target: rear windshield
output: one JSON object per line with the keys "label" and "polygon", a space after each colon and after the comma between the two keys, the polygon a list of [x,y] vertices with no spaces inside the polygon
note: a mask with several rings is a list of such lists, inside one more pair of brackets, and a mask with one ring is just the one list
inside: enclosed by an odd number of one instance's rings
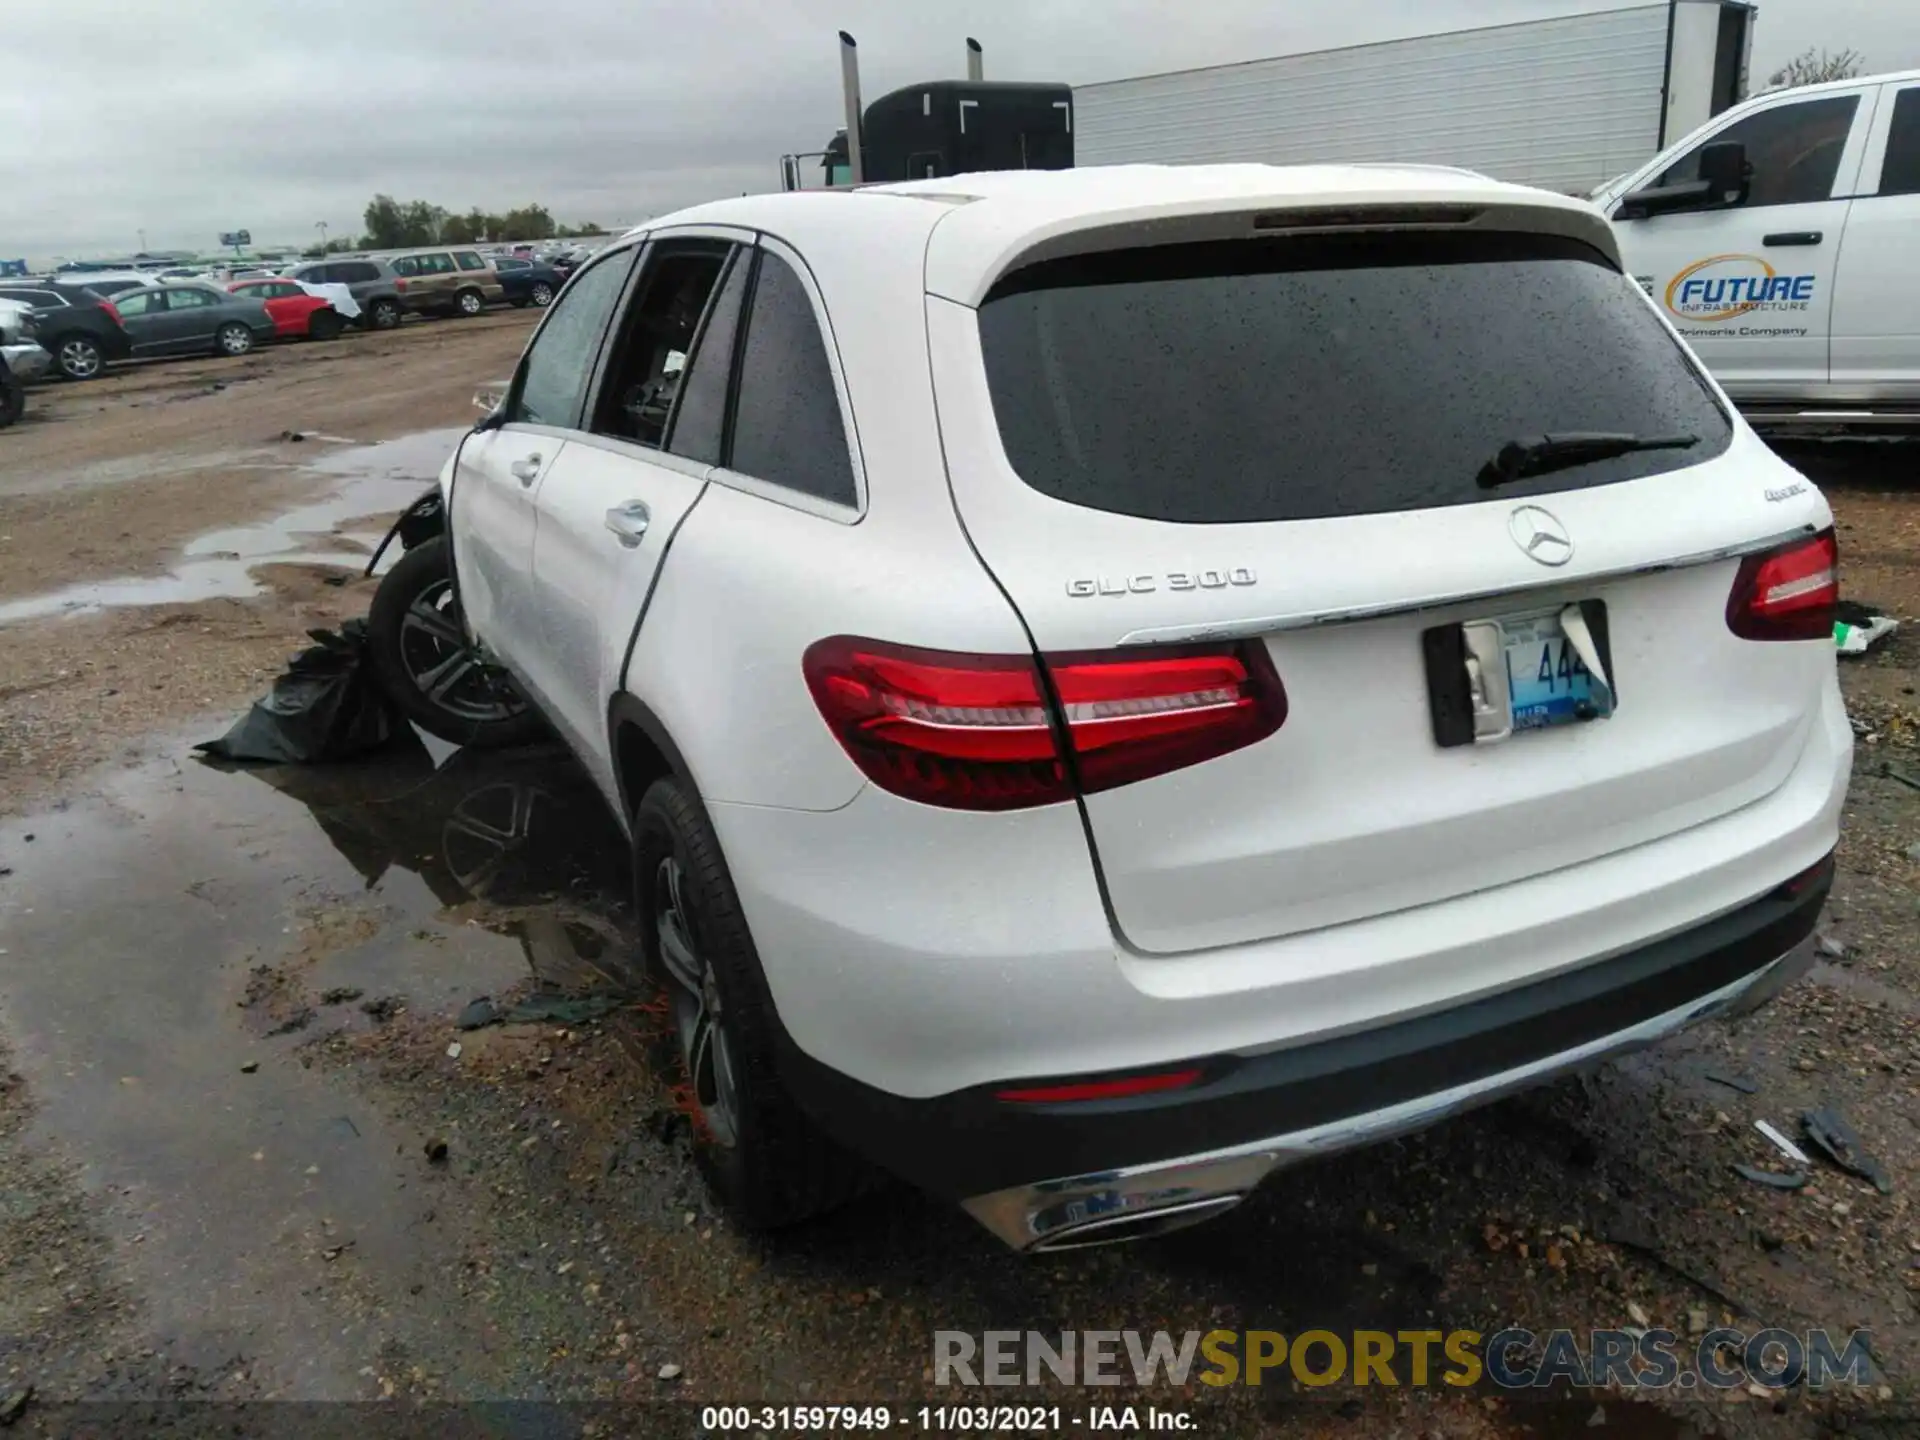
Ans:
{"label": "rear windshield", "polygon": [[[1002,443],[1012,467],[1033,489],[1074,504],[1156,520],[1203,523],[1307,519],[1429,508],[1602,485],[1693,465],[1727,448],[1731,425],[1691,364],[1627,278],[1591,247],[1552,236],[1406,233],[1163,246],[1047,261],[1011,274],[978,311],[984,358]],[[1626,454],[1482,489],[1482,468],[1508,443],[1562,432],[1700,436],[1693,447]]]}

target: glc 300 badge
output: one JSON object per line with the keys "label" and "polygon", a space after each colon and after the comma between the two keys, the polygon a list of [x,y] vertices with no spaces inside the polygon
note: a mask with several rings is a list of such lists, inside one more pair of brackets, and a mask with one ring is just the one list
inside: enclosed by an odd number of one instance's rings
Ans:
{"label": "glc 300 badge", "polygon": [[1145,573],[1116,577],[1098,577],[1068,580],[1065,591],[1072,597],[1153,593],[1162,589],[1173,592],[1252,586],[1258,581],[1252,568],[1239,566],[1230,568],[1167,572],[1163,574]]}

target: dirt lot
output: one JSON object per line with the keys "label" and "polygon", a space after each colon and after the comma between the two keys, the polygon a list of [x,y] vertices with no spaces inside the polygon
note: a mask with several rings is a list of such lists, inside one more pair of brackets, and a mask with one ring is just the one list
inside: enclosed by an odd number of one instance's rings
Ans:
{"label": "dirt lot", "polygon": [[[27,420],[4,435],[0,460],[0,813],[50,794],[163,723],[241,703],[270,679],[307,628],[366,611],[364,587],[335,588],[296,564],[251,571],[271,593],[250,598],[249,569],[232,556],[291,558],[311,548],[350,552],[365,543],[337,531],[380,532],[375,516],[395,512],[428,485],[451,446],[434,433],[471,423],[474,388],[510,372],[533,323],[529,313],[506,311],[467,321],[412,321],[393,333],[350,332],[334,343],[280,345],[243,357],[125,366],[94,383],[40,385],[30,392]],[[12,623],[9,609],[89,605],[131,596],[146,602]],[[345,490],[351,504],[317,504]],[[292,515],[291,526],[261,524]]]}
{"label": "dirt lot", "polygon": [[[1864,1387],[1825,1394],[1673,1388],[1652,1400],[1560,1391],[1533,1402],[1476,1390],[1168,1386],[1095,1398],[1188,1413],[1199,1435],[1798,1437],[1920,1434],[1920,788],[1920,626],[1842,669],[1861,744],[1821,964],[1770,1008],[1405,1140],[1286,1172],[1224,1220],[1153,1244],[1023,1261],[956,1212],[886,1184],[842,1214],[771,1242],[735,1234],[705,1200],[658,1001],[636,978],[619,835],[573,762],[551,748],[492,755],[407,748],[352,766],[226,772],[188,756],[264,685],[305,627],[364,609],[365,589],[284,554],[353,551],[367,515],[411,499],[446,449],[405,435],[464,422],[469,390],[508,366],[526,323],[510,316],[34,393],[38,421],[0,443],[0,606],[117,580],[204,587],[200,597],[0,623],[0,1409],[33,1386],[16,1425],[25,1433],[148,1433],[192,1405],[373,1399],[651,1405],[517,1420],[489,1411],[490,1434],[696,1434],[701,1404],[941,1403],[981,1399],[932,1386],[932,1333],[941,1329],[1589,1329],[1603,1326],[1871,1331],[1874,1372]],[[1912,446],[1791,449],[1834,499],[1851,593],[1920,622],[1920,513]],[[1803,1190],[1764,1189],[1732,1167],[1782,1168],[1754,1120],[1796,1133],[1803,1108],[1838,1107],[1889,1173],[1890,1193],[1816,1162]],[[548,1018],[462,1032],[456,1019],[477,997],[575,1000]],[[201,1409],[196,1422],[261,1434],[263,1414],[320,1425],[329,1412]],[[1086,1392],[1020,1390],[991,1398],[1086,1410]],[[451,1433],[464,1412],[423,1411],[423,1433]],[[263,552],[265,594],[232,593]],[[279,441],[288,428],[363,442]]]}

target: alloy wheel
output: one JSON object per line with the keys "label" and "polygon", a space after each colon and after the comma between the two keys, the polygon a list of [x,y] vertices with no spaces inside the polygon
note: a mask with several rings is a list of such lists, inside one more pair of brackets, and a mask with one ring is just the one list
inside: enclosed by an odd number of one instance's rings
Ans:
{"label": "alloy wheel", "polygon": [[715,1143],[730,1149],[738,1142],[740,1109],[736,1070],[724,1023],[723,1005],[713,968],[700,953],[690,919],[682,866],[672,854],[659,861],[654,877],[653,902],[658,951],[673,991],[672,1010],[695,1101]]}
{"label": "alloy wheel", "polygon": [[410,682],[439,709],[466,723],[482,723],[510,719],[527,708],[502,670],[485,662],[469,643],[456,617],[451,581],[442,580],[422,590],[409,605],[400,625],[400,654]]}
{"label": "alloy wheel", "polygon": [[64,374],[76,379],[92,378],[99,371],[101,364],[100,352],[92,343],[84,340],[75,339],[64,342],[59,353],[59,363]]}

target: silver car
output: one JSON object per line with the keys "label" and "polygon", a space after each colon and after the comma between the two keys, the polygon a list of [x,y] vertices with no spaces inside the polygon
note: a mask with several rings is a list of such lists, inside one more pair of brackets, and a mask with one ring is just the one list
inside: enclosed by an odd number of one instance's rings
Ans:
{"label": "silver car", "polygon": [[132,359],[188,354],[241,355],[274,336],[275,326],[262,301],[232,294],[206,283],[178,283],[123,292],[112,300],[131,342]]}

